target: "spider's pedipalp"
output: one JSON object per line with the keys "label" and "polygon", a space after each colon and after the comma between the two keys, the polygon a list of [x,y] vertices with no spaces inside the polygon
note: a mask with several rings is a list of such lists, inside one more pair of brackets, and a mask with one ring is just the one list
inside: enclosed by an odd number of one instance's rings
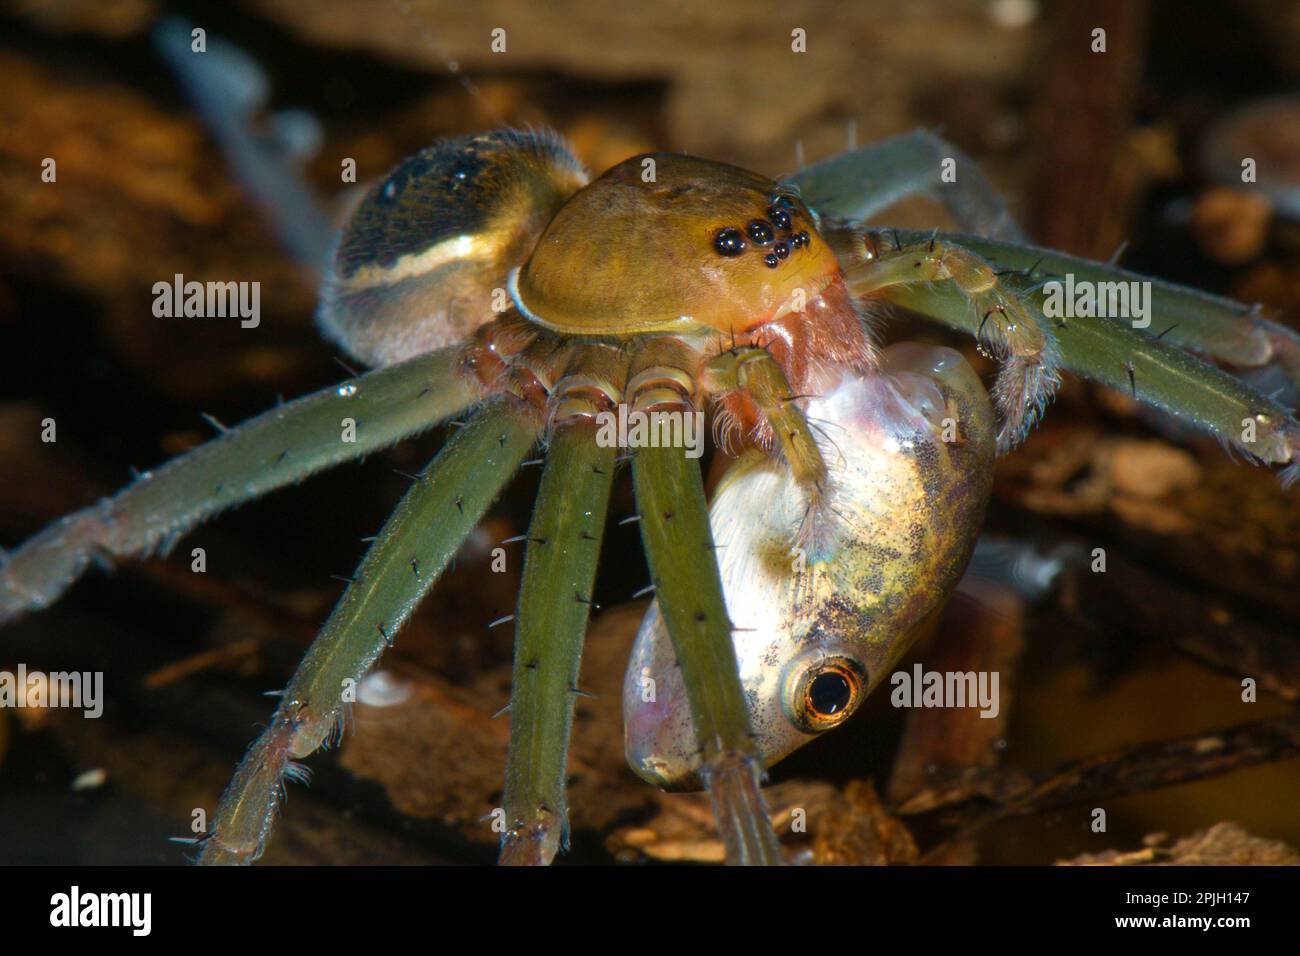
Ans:
{"label": "spider's pedipalp", "polygon": [[1036,305],[1017,288],[1000,278],[990,263],[952,241],[932,234],[913,235],[900,246],[889,248],[869,231],[860,261],[846,263],[846,284],[853,295],[870,300],[880,300],[932,315],[931,300],[951,299],[944,316],[961,309],[961,321],[953,323],[971,332],[1001,365],[992,393],[1002,420],[998,447],[1005,453],[1024,439],[1059,386],[1057,334]]}
{"label": "spider's pedipalp", "polygon": [[826,465],[806,419],[780,366],[767,350],[753,346],[745,346],[723,352],[706,364],[701,375],[702,385],[732,418],[742,422],[757,417],[758,432],[754,443],[765,448],[776,442],[800,487],[807,493],[813,511],[819,509],[827,474]]}
{"label": "spider's pedipalp", "polygon": [[[251,747],[218,805],[210,838],[204,843],[200,863],[225,864],[250,862],[260,855],[273,820],[278,796],[294,759],[308,756],[336,734],[356,686],[437,579],[536,441],[542,420],[511,396],[494,399],[451,439],[426,470],[426,476],[408,491],[364,557],[353,584],[349,585],[284,692],[271,724]],[[420,554],[423,573],[413,577],[409,564],[411,554]]]}
{"label": "spider's pedipalp", "polygon": [[0,622],[54,602],[97,556],[138,557],[155,553],[207,518],[344,461],[363,456],[433,426],[474,402],[475,385],[461,374],[455,349],[425,355],[399,366],[375,371],[268,411],[140,477],[118,494],[54,523],[13,551],[0,566]]}

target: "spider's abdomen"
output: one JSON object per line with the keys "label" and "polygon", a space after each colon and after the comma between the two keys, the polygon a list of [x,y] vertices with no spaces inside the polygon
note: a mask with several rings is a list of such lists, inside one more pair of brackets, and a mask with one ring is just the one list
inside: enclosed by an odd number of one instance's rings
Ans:
{"label": "spider's abdomen", "polygon": [[813,216],[797,196],[766,177],[729,165],[668,152],[635,156],[614,167],[574,195],[547,226],[526,265],[512,278],[511,291],[517,305],[526,316],[551,329],[576,334],[626,336],[642,333],[712,329],[739,334],[805,308],[840,272],[835,256],[818,234]]}
{"label": "spider's abdomen", "polygon": [[325,334],[362,362],[385,366],[463,340],[504,306],[507,272],[526,258],[539,234],[565,200],[588,180],[583,168],[554,133],[505,129],[448,140],[408,157],[370,190],[351,217],[337,243],[331,270],[323,289],[319,321]]}

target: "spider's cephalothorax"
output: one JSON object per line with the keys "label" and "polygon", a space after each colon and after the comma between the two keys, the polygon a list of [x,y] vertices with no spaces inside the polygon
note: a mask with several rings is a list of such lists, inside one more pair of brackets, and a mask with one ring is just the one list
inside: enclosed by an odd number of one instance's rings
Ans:
{"label": "spider's cephalothorax", "polygon": [[474,335],[465,359],[486,395],[505,390],[534,405],[553,425],[556,414],[595,413],[625,401],[642,412],[718,404],[728,445],[781,443],[802,475],[815,485],[823,471],[806,430],[795,423],[776,434],[772,422],[794,417],[780,407],[790,395],[808,395],[833,379],[841,367],[864,371],[874,362],[872,343],[831,248],[818,232],[816,219],[794,192],[769,179],[730,165],[669,153],[631,157],[584,187],[579,165],[550,134],[501,131],[444,143],[407,160],[370,191],[341,238],[321,315],[328,333],[361,359],[384,364]]}

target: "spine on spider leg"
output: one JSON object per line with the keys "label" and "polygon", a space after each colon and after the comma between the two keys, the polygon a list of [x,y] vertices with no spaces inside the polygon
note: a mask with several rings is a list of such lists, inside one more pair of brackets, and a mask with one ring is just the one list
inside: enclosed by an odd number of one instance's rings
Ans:
{"label": "spine on spider leg", "polygon": [[359,681],[381,655],[515,471],[535,441],[540,427],[539,416],[509,395],[493,402],[457,433],[403,499],[370,548],[347,589],[284,692],[272,723],[250,750],[221,799],[210,835],[203,845],[200,863],[250,862],[261,855],[286,778],[300,774],[292,760],[308,756],[337,735],[345,709]]}
{"label": "spine on spider leg", "polygon": [[137,557],[168,549],[180,535],[215,514],[347,460],[357,458],[433,426],[471,403],[478,388],[461,370],[459,350],[450,349],[372,372],[264,413],[142,476],[116,495],[55,522],[14,551],[0,566],[0,623],[54,602],[84,571],[95,556]]}

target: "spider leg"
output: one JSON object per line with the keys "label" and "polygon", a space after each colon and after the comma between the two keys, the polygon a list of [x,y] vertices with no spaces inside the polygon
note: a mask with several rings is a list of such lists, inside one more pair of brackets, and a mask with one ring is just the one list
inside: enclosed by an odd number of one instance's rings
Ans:
{"label": "spider leg", "polygon": [[[1300,476],[1300,422],[1284,407],[1231,374],[1188,353],[1169,341],[1173,333],[1163,337],[1134,329],[1131,322],[1106,318],[1050,319],[1059,365],[1084,377],[1132,394],[1139,400],[1208,431],[1254,460],[1286,466],[1281,473],[1283,483],[1288,485]],[[1183,338],[1190,346],[1195,339],[1210,354],[1228,353],[1234,335],[1245,334],[1243,329],[1223,331],[1214,328],[1212,299],[1165,283],[1158,296],[1152,279],[1152,331],[1183,324],[1183,304],[1193,316],[1188,327],[1207,329],[1205,338]],[[980,321],[950,283],[925,287],[900,285],[889,290],[889,301],[977,335]],[[1031,312],[1040,317],[1046,293],[1026,276],[1004,276],[1002,281],[1035,306]],[[1260,334],[1278,349],[1275,359],[1261,356],[1261,361],[1285,362],[1295,340],[1289,331],[1272,324]],[[1089,275],[1127,274],[1092,263]],[[929,239],[917,233],[904,234],[904,242]],[[1226,310],[1221,316],[1226,319],[1235,313]]]}
{"label": "spider leg", "polygon": [[56,521],[20,546],[0,566],[0,623],[52,603],[72,584],[96,556],[142,556],[169,549],[181,534],[219,512],[305,478],[315,472],[374,451],[433,426],[473,402],[474,389],[458,368],[460,350],[443,350],[396,366],[375,370],[264,413],[142,476],[116,495]]}
{"label": "spider leg", "polygon": [[[997,440],[1002,453],[1018,444],[1036,421],[1059,384],[1057,335],[1037,306],[1012,285],[1001,280],[988,262],[949,239],[926,235],[917,241],[915,232],[900,246],[885,247],[873,242],[877,234],[867,232],[867,258],[846,269],[846,283],[853,296],[902,305],[967,330],[989,348],[1002,365],[992,392],[1003,423]],[[937,311],[928,303],[941,298],[946,305]]]}
{"label": "spider leg", "polygon": [[597,445],[595,420],[585,416],[557,426],[552,435],[536,507],[530,527],[517,616],[514,668],[510,713],[510,740],[506,768],[505,805],[507,829],[502,838],[500,863],[548,865],[568,836],[566,789],[567,757],[580,662],[615,463],[616,448]]}
{"label": "spider leg", "polygon": [[171,68],[243,186],[269,218],[280,240],[298,261],[318,275],[324,270],[336,231],[334,223],[294,164],[271,144],[253,132],[253,122],[268,98],[268,78],[260,66],[240,49],[215,36],[208,38],[206,51],[197,53],[191,49],[193,24],[179,17],[164,17],[154,30],[154,46]]}
{"label": "spider leg", "polygon": [[1005,269],[1019,270],[1029,282],[1068,276],[1095,283],[1138,282],[1149,284],[1152,315],[1143,324],[1129,323],[1145,334],[1240,369],[1277,370],[1294,394],[1300,390],[1300,333],[1261,317],[1259,308],[1094,261],[1022,244],[990,240],[975,236],[959,236],[953,239]]}
{"label": "spider leg", "polygon": [[246,754],[220,801],[198,862],[205,864],[249,863],[260,857],[272,825],[285,780],[305,776],[292,760],[312,753],[340,731],[346,704],[354,699],[355,685],[377,660],[516,470],[535,441],[541,424],[512,397],[492,401],[447,443],[385,524],[283,694],[272,721]]}
{"label": "spider leg", "polygon": [[[976,163],[955,146],[927,131],[917,130],[856,150],[847,151],[800,170],[784,181],[798,188],[802,199],[823,217],[862,221],[909,195],[924,194],[941,201],[960,229],[1022,242],[1025,237],[1003,201]],[[955,178],[945,182],[945,168]]]}
{"label": "spider leg", "polygon": [[678,447],[644,447],[636,449],[633,459],[634,484],[644,544],[659,605],[680,666],[702,754],[701,775],[709,791],[730,864],[778,864],[783,862],[779,845],[766,812],[759,786],[764,768],[752,736],[723,594],[700,470]]}

